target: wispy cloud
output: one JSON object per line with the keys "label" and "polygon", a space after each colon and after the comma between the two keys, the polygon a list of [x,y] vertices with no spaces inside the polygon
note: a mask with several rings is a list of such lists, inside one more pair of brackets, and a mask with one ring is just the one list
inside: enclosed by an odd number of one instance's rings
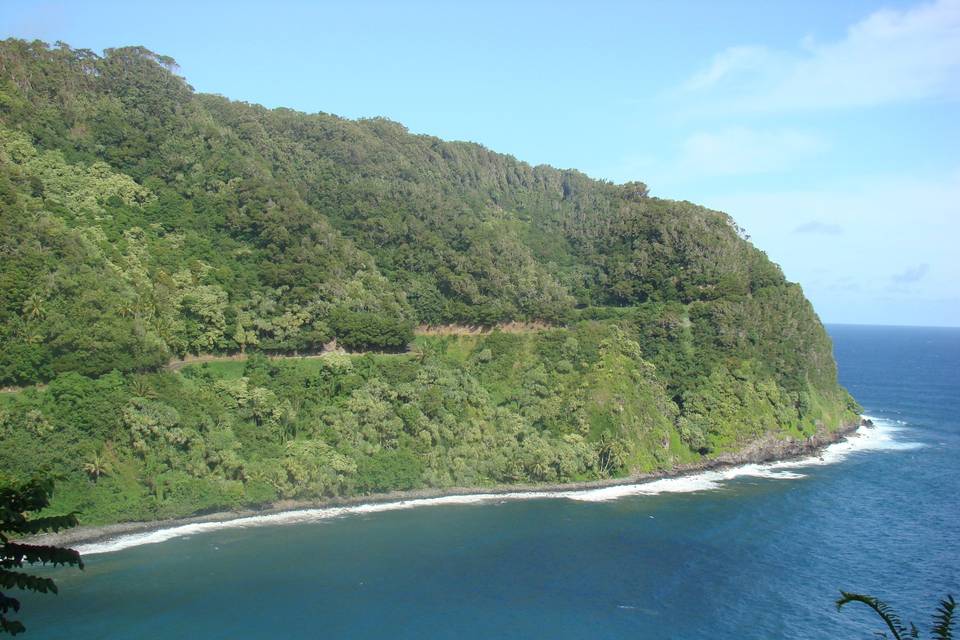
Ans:
{"label": "wispy cloud", "polygon": [[648,154],[635,154],[624,158],[614,165],[593,172],[620,181],[642,178],[655,188],[674,183],[708,177],[746,176],[773,173],[794,168],[800,163],[827,151],[830,147],[829,141],[817,134],[793,128],[763,129],[736,126],[710,131],[693,132],[682,139],[673,154],[658,157]]}
{"label": "wispy cloud", "polygon": [[860,107],[919,100],[960,98],[960,0],[940,0],[911,9],[877,11],[849,28],[844,38],[833,42],[804,41],[795,51],[780,51],[758,46],[737,46],[718,53],[709,65],[687,81],[683,87],[685,93],[712,94],[710,102],[735,111],[782,111]]}
{"label": "wispy cloud", "polygon": [[913,267],[909,268],[900,273],[896,274],[891,277],[893,283],[901,286],[915,283],[923,279],[929,271],[929,266],[926,262]]}
{"label": "wispy cloud", "polygon": [[[705,205],[730,213],[740,225],[750,230],[753,241],[782,266],[787,277],[802,283],[819,311],[831,319],[869,317],[869,313],[889,313],[888,322],[910,318],[947,318],[946,310],[958,307],[929,303],[935,296],[957,298],[960,293],[960,262],[956,258],[956,239],[960,233],[960,168],[929,176],[912,176],[900,174],[878,174],[809,189],[759,190],[749,185],[727,194],[702,199]],[[843,228],[842,237],[795,232],[805,221],[827,223]],[[897,305],[874,306],[873,295],[885,295]],[[859,285],[859,290],[844,287],[843,277]],[[940,323],[956,324],[956,320],[936,320]],[[855,310],[862,303],[864,311]]]}
{"label": "wispy cloud", "polygon": [[792,61],[789,57],[765,47],[745,45],[728,48],[715,56],[708,67],[698,72],[683,85],[684,90],[691,91],[710,89],[722,83],[746,79],[750,76],[771,76],[783,65]]}
{"label": "wispy cloud", "polygon": [[840,292],[860,292],[862,288],[861,284],[857,282],[850,276],[844,276],[825,285],[824,288],[831,291]]}
{"label": "wispy cloud", "polygon": [[818,135],[792,129],[760,130],[742,127],[731,127],[719,131],[694,133],[684,141],[677,167],[684,172],[693,172],[699,175],[734,175],[763,173],[785,169],[801,158],[817,154],[829,147]]}
{"label": "wispy cloud", "polygon": [[839,235],[843,233],[843,229],[840,225],[825,223],[814,220],[801,224],[794,229],[794,233],[806,233],[828,235]]}

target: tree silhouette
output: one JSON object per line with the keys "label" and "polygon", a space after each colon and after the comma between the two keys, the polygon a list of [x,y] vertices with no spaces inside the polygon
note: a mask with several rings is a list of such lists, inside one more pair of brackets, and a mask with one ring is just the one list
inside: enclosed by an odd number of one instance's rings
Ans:
{"label": "tree silhouette", "polygon": [[[73,550],[54,546],[24,544],[10,539],[45,532],[55,532],[76,526],[77,520],[75,512],[65,515],[28,518],[28,514],[37,513],[48,506],[53,487],[53,481],[45,478],[34,478],[24,482],[3,482],[0,488],[0,570],[0,589],[6,590],[14,588],[44,593],[57,593],[57,587],[51,578],[35,576],[19,571],[26,564],[42,564],[83,566],[79,553]],[[7,618],[9,613],[19,611],[21,602],[0,590],[0,633],[6,632],[12,635],[25,631],[24,625],[20,621]]]}
{"label": "tree silhouette", "polygon": [[[841,596],[836,603],[838,611],[847,604],[853,602],[859,602],[871,608],[884,622],[892,634],[895,640],[920,639],[920,633],[916,626],[911,622],[908,629],[893,610],[886,603],[872,596],[841,591]],[[930,636],[933,640],[951,640],[956,603],[951,594],[941,600],[933,618],[933,625]],[[885,633],[877,635],[886,637]]]}

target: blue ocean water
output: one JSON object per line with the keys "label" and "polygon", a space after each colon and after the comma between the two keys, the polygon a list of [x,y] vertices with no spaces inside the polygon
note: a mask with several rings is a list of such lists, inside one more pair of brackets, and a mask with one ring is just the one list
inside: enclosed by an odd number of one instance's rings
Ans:
{"label": "blue ocean water", "polygon": [[614,638],[804,639],[869,638],[881,626],[856,605],[838,614],[832,606],[840,588],[882,596],[925,630],[937,599],[949,591],[960,597],[960,419],[960,329],[830,326],[842,382],[881,426],[859,442],[835,449],[807,466],[755,467],[736,477],[703,476],[676,481],[658,495],[629,495],[608,501],[602,493],[560,498],[456,504],[318,518],[307,522],[226,528],[145,544],[88,556],[86,571],[56,571],[60,595],[22,597],[28,638]]}

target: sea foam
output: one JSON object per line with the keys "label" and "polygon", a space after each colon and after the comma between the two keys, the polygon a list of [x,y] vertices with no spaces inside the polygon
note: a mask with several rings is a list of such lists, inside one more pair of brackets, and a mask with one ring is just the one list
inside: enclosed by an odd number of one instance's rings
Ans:
{"label": "sea foam", "polygon": [[844,440],[827,446],[819,453],[802,458],[764,463],[750,463],[719,470],[710,470],[683,476],[633,484],[567,492],[557,492],[557,496],[584,501],[605,501],[630,496],[715,490],[723,487],[725,482],[742,477],[752,477],[783,480],[803,479],[806,475],[790,470],[838,463],[855,453],[861,452],[891,450],[907,450],[922,447],[922,443],[899,440],[895,436],[903,430],[902,422],[898,424],[874,417],[864,416],[874,423],[873,427],[861,426]]}
{"label": "sea foam", "polygon": [[801,480],[805,475],[792,470],[837,463],[858,452],[916,449],[923,444],[897,439],[897,434],[903,430],[902,424],[871,417],[875,427],[862,426],[843,441],[829,445],[818,454],[799,459],[757,464],[746,464],[719,470],[710,470],[672,478],[592,489],[455,495],[338,507],[307,509],[238,518],[224,521],[184,524],[142,533],[126,534],[105,541],[77,546],[82,556],[113,552],[137,546],[160,543],[176,538],[213,531],[261,526],[307,523],[354,515],[368,514],[430,506],[479,504],[494,501],[545,499],[567,499],[586,502],[603,502],[631,496],[653,496],[666,493],[686,493],[715,490],[723,487],[725,482],[741,477],[752,477],[781,480]]}

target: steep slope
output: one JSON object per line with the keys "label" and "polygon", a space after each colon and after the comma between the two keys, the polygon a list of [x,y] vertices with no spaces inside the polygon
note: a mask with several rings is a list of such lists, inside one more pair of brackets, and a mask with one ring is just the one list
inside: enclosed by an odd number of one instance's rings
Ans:
{"label": "steep slope", "polygon": [[[729,216],[688,203],[651,198],[642,183],[610,184],[574,171],[532,166],[473,144],[412,135],[397,123],[275,110],[196,93],[176,74],[173,60],[138,47],[109,50],[101,57],[89,51],[7,39],[0,51],[0,385],[50,381],[49,389],[10,396],[3,404],[0,469],[19,475],[46,464],[72,477],[69,504],[86,503],[100,518],[150,517],[293,496],[321,496],[408,487],[599,477],[670,466],[733,450],[770,433],[798,438],[851,419],[855,404],[837,383],[830,341],[800,289],[748,241]],[[534,319],[554,328],[531,335],[416,339],[416,354],[268,364],[264,362],[186,369],[183,376],[156,373],[167,360],[184,354],[253,351],[288,354],[316,350],[332,338],[359,350],[402,351],[416,323],[485,324]],[[110,508],[109,495],[128,496],[128,510]],[[76,403],[101,403],[86,419]]]}

